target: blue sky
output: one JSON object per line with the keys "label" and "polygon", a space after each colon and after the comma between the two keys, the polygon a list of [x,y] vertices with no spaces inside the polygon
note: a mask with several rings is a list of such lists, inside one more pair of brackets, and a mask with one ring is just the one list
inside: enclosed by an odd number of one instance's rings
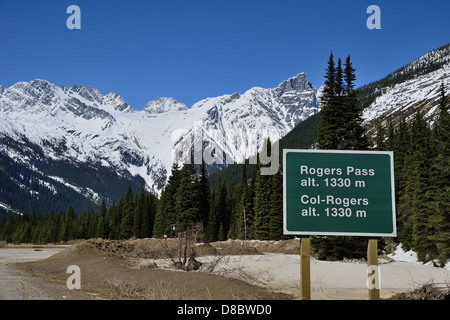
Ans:
{"label": "blue sky", "polygon": [[[0,85],[8,87],[19,81],[28,81],[38,78],[47,80],[59,86],[83,85],[98,88],[102,93],[117,92],[135,109],[141,109],[146,102],[160,96],[171,96],[189,106],[203,98],[245,91],[254,86],[270,88],[301,72],[306,72],[309,79],[317,88],[321,85],[327,60],[331,50],[343,59],[350,53],[357,76],[357,84],[362,85],[381,78],[425,53],[450,42],[450,0],[407,1],[394,0],[324,0],[320,1],[280,0],[185,0],[181,1],[95,0],[50,0],[46,1],[0,0]],[[67,8],[72,3],[81,8],[81,30],[70,30],[66,28]],[[381,30],[370,30],[366,27],[367,7],[374,4],[381,8]]]}

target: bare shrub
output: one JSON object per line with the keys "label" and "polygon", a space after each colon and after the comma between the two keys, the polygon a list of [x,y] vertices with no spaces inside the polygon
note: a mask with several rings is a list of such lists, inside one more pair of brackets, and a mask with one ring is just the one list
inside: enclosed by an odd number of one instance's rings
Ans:
{"label": "bare shrub", "polygon": [[146,291],[145,299],[154,300],[177,300],[194,299],[192,294],[187,287],[186,283],[183,284],[179,281],[170,282],[166,282],[162,280],[157,280],[154,286],[153,286]]}
{"label": "bare shrub", "polygon": [[116,276],[112,276],[106,280],[110,286],[120,298],[121,297],[136,300],[176,300],[195,299],[196,295],[188,288],[186,283],[182,284],[178,279],[168,282],[161,279],[157,280],[151,287],[145,288],[136,284],[132,279],[125,281]]}
{"label": "bare shrub", "polygon": [[222,261],[226,260],[227,263],[229,260],[229,256],[222,254],[220,255],[219,255],[214,258],[209,262],[204,270],[205,272],[209,273],[213,273],[220,264]]}
{"label": "bare shrub", "polygon": [[177,257],[173,257],[173,255],[170,251],[168,246],[160,240],[160,242],[172,262],[173,266],[177,269],[188,271],[197,270],[201,267],[202,263],[196,259],[196,247],[198,240],[199,234],[202,228],[202,223],[195,223],[189,230],[185,231],[178,232],[178,244]]}
{"label": "bare shrub", "polygon": [[217,268],[217,270],[214,270],[214,273],[221,276],[230,277],[236,278],[252,284],[266,285],[270,282],[274,280],[274,276],[270,274],[270,273],[266,271],[254,272],[249,272],[247,268],[241,264],[231,267],[227,267]]}
{"label": "bare shrub", "polygon": [[110,286],[116,293],[118,295],[122,297],[133,299],[142,299],[145,294],[145,290],[140,286],[136,285],[133,281],[125,281],[115,276],[114,277],[108,278],[107,281]]}
{"label": "bare shrub", "polygon": [[3,240],[1,240],[0,243],[0,248],[3,248],[7,246],[7,242]]}

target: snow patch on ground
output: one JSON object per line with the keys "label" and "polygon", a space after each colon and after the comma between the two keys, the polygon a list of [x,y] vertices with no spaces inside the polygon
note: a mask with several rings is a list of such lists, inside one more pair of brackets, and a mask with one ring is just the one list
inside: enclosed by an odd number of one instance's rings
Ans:
{"label": "snow patch on ground", "polygon": [[407,262],[418,263],[422,263],[418,260],[417,256],[417,253],[412,250],[406,251],[400,246],[402,245],[398,245],[393,254],[388,254],[388,258],[389,257],[395,261]]}
{"label": "snow patch on ground", "polygon": [[[426,263],[422,263],[417,257],[417,253],[412,250],[406,251],[405,252],[401,245],[398,245],[395,250],[393,254],[388,254],[388,257],[394,260],[394,261],[403,262],[415,263],[424,265],[429,266],[434,266],[439,264],[436,262],[430,261]],[[450,270],[450,260],[448,260],[443,269]]]}

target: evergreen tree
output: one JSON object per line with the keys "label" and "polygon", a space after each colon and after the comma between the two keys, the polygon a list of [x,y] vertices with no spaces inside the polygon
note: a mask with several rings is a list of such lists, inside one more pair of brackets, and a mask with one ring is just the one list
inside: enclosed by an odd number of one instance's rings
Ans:
{"label": "evergreen tree", "polygon": [[116,213],[114,220],[115,222],[115,226],[114,231],[115,229],[115,235],[114,239],[123,239],[122,234],[122,219],[124,215],[126,204],[124,197],[122,197],[124,196],[120,197],[118,203]]}
{"label": "evergreen tree", "polygon": [[369,146],[369,142],[365,134],[365,130],[362,123],[361,111],[358,106],[359,102],[357,96],[357,92],[354,88],[354,82],[356,79],[355,70],[351,62],[350,55],[348,55],[344,65],[345,95],[341,97],[342,115],[339,126],[340,130],[338,139],[340,142],[337,149],[342,150],[367,150]]}
{"label": "evergreen tree", "polygon": [[181,170],[178,164],[174,163],[172,166],[171,172],[166,189],[167,194],[166,201],[166,210],[165,215],[166,213],[167,224],[165,227],[167,232],[171,230],[173,225],[175,225],[177,220],[176,201],[175,195],[180,186],[181,180]]}
{"label": "evergreen tree", "polygon": [[142,185],[140,193],[136,195],[134,213],[133,227],[133,231],[134,237],[141,238],[143,237],[142,228],[144,217],[146,213],[146,204],[144,188]]}
{"label": "evergreen tree", "polygon": [[76,214],[72,206],[70,205],[67,211],[67,217],[68,225],[67,223],[68,229],[68,240],[76,239],[77,238],[76,229]]}
{"label": "evergreen tree", "polygon": [[336,70],[333,53],[331,52],[328,63],[328,66],[326,70],[323,94],[321,98],[321,110],[320,112],[323,117],[318,127],[318,136],[316,142],[318,149],[338,149],[338,138],[336,134],[339,128],[339,124],[341,117],[340,102],[336,95]]}
{"label": "evergreen tree", "polygon": [[77,229],[78,239],[87,239],[88,237],[88,232],[87,234],[88,227],[88,223],[87,214],[85,210],[78,218]]}
{"label": "evergreen tree", "polygon": [[181,175],[179,167],[177,163],[173,163],[170,176],[166,185],[162,192],[155,216],[155,221],[153,229],[153,234],[158,237],[162,237],[164,235],[170,236],[172,227],[176,222],[176,204],[175,195],[177,191],[180,184],[180,175]]}
{"label": "evergreen tree", "polygon": [[[218,224],[218,219],[216,211],[217,206],[216,205],[217,199],[215,190],[213,189],[210,195],[210,210],[206,227],[205,228],[205,241],[208,242],[213,242],[218,240],[218,233],[219,229]],[[221,182],[219,177],[219,179],[219,186]]]}
{"label": "evergreen tree", "polygon": [[377,128],[376,126],[377,133],[375,143],[376,147],[376,151],[377,150],[381,151],[386,149],[385,138],[385,132],[384,127],[380,124],[382,123],[377,123]]}
{"label": "evergreen tree", "polygon": [[209,212],[210,212],[210,191],[208,175],[206,170],[206,166],[203,157],[202,159],[202,163],[200,167],[200,176],[198,184],[198,193],[199,213],[198,213],[200,221],[202,222],[204,226],[207,224]]}
{"label": "evergreen tree", "polygon": [[[255,219],[254,224],[254,235],[256,239],[265,240],[269,240],[271,232],[272,208],[271,198],[272,192],[272,176],[268,175],[261,175],[261,164],[258,160],[257,173],[254,186],[255,190],[254,215]],[[271,154],[271,142],[269,138],[263,145],[263,147],[268,149],[261,151],[265,154]]]}
{"label": "evergreen tree", "polygon": [[87,212],[88,228],[88,238],[93,238],[97,236],[97,231],[98,221],[97,216],[93,210],[91,209],[90,208]]}
{"label": "evergreen tree", "polygon": [[398,125],[397,132],[394,136],[393,146],[393,150],[395,154],[394,161],[395,180],[396,192],[396,196],[397,206],[399,200],[403,194],[405,187],[404,181],[405,181],[404,169],[405,159],[409,150],[409,144],[410,142],[408,126],[404,118],[403,117],[401,121]]}
{"label": "evergreen tree", "polygon": [[259,174],[259,164],[253,166],[250,177],[249,186],[247,194],[247,201],[246,214],[247,228],[248,238],[255,239],[255,210],[256,188],[256,181]]}
{"label": "evergreen tree", "polygon": [[[103,200],[101,204],[98,219],[97,233],[97,237],[102,238],[107,238],[109,234],[109,227],[106,214],[107,214],[107,211],[105,201]],[[83,231],[87,228],[83,225],[82,229]]]}
{"label": "evergreen tree", "polygon": [[426,122],[420,112],[417,112],[409,128],[409,137],[408,152],[405,154],[403,167],[401,172],[403,181],[403,189],[400,196],[398,208],[398,217],[401,227],[399,230],[399,238],[406,247],[411,247],[418,252],[418,256],[420,260],[425,261],[437,253],[436,245],[430,240],[429,236],[434,233],[433,227],[429,222],[432,215],[431,182],[431,165],[433,157],[433,153],[431,145],[431,132]]}
{"label": "evergreen tree", "polygon": [[109,233],[108,238],[117,240],[119,237],[119,232],[117,231],[119,222],[120,220],[118,216],[118,210],[117,205],[113,202],[109,207],[107,213],[108,219],[108,227]]}
{"label": "evergreen tree", "polygon": [[180,183],[175,194],[175,206],[177,231],[185,231],[189,229],[194,222],[200,221],[199,210],[197,173],[193,164],[185,164],[181,170],[180,177]]}
{"label": "evergreen tree", "polygon": [[442,82],[440,90],[439,108],[440,112],[435,124],[435,142],[437,153],[432,169],[433,187],[431,192],[434,202],[432,207],[433,215],[430,221],[436,233],[430,236],[430,240],[435,243],[438,251],[437,256],[441,265],[444,266],[446,262],[450,257],[450,115],[448,111],[449,102],[445,92],[445,88]]}
{"label": "evergreen tree", "polygon": [[144,215],[142,219],[142,226],[141,230],[142,236],[147,238],[152,237],[153,233],[153,228],[155,221],[156,209],[158,205],[158,199],[156,195],[152,192],[149,193],[149,194],[145,196],[144,211]]}
{"label": "evergreen tree", "polygon": [[335,88],[335,95],[338,97],[342,96],[344,93],[344,82],[342,66],[341,60],[339,57],[338,60],[336,68],[336,72],[335,79],[336,77]]}
{"label": "evergreen tree", "polygon": [[164,189],[161,194],[160,200],[157,209],[155,217],[155,221],[153,227],[153,235],[157,237],[163,237],[163,235],[168,235],[169,228],[168,215],[168,201],[169,193]]}
{"label": "evergreen tree", "polygon": [[134,198],[131,186],[128,187],[125,197],[124,207],[122,213],[122,218],[120,226],[120,239],[127,239],[133,237],[134,217],[135,212],[134,207]]}
{"label": "evergreen tree", "polygon": [[[318,126],[317,149],[348,150],[366,150],[369,146],[368,139],[364,136],[365,130],[362,126],[361,112],[358,108],[358,104],[357,93],[354,89],[354,82],[356,79],[355,70],[352,65],[349,54],[345,62],[343,72],[339,58],[337,67],[335,67],[333,54],[331,53],[326,71],[323,94],[321,101],[321,111],[322,119]],[[354,257],[355,254],[360,254],[365,251],[361,249],[366,246],[365,240],[352,237],[312,237],[312,246],[317,249],[322,257],[326,257],[330,259],[340,259],[344,257]]]}
{"label": "evergreen tree", "polygon": [[392,121],[388,123],[388,126],[387,139],[385,147],[387,151],[394,151],[395,147],[396,135],[394,125]]}
{"label": "evergreen tree", "polygon": [[271,188],[272,186],[271,195],[271,206],[269,236],[270,240],[280,240],[285,238],[283,235],[283,177],[280,169],[276,174],[272,176],[272,181]]}
{"label": "evergreen tree", "polygon": [[271,198],[272,176],[258,174],[256,177],[255,188],[255,203],[254,207],[255,215],[255,238],[261,240],[269,240],[270,238],[271,207]]}
{"label": "evergreen tree", "polygon": [[448,115],[449,112],[448,111],[449,105],[448,98],[446,94],[446,90],[445,86],[443,82],[441,82],[440,91],[439,103],[440,115],[440,120],[442,120],[442,117]]}
{"label": "evergreen tree", "polygon": [[59,238],[60,241],[66,241],[74,239],[75,231],[74,233],[75,225],[75,220],[76,216],[72,206],[69,206],[69,207],[66,213],[60,212],[62,221],[60,233]]}
{"label": "evergreen tree", "polygon": [[230,213],[228,205],[228,199],[227,190],[225,182],[221,180],[219,183],[216,196],[215,210],[216,226],[218,233],[218,238],[217,240],[221,241],[225,240],[228,233],[230,221]]}
{"label": "evergreen tree", "polygon": [[245,239],[247,238],[247,230],[248,226],[247,221],[247,196],[248,192],[247,171],[247,166],[245,162],[241,166],[241,177],[239,185],[235,188],[235,192],[232,192],[233,202],[235,205],[233,208],[233,215],[229,235],[230,238]]}

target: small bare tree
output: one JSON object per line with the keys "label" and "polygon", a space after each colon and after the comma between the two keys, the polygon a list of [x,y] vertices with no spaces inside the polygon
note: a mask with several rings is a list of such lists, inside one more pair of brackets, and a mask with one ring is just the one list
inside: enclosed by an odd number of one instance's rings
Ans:
{"label": "small bare tree", "polygon": [[187,271],[197,270],[201,267],[202,263],[196,260],[196,254],[195,247],[198,241],[199,235],[202,228],[202,224],[200,222],[192,224],[192,227],[185,231],[178,232],[178,256],[174,258],[169,249],[166,243],[160,242],[163,247],[171,260],[175,268]]}

